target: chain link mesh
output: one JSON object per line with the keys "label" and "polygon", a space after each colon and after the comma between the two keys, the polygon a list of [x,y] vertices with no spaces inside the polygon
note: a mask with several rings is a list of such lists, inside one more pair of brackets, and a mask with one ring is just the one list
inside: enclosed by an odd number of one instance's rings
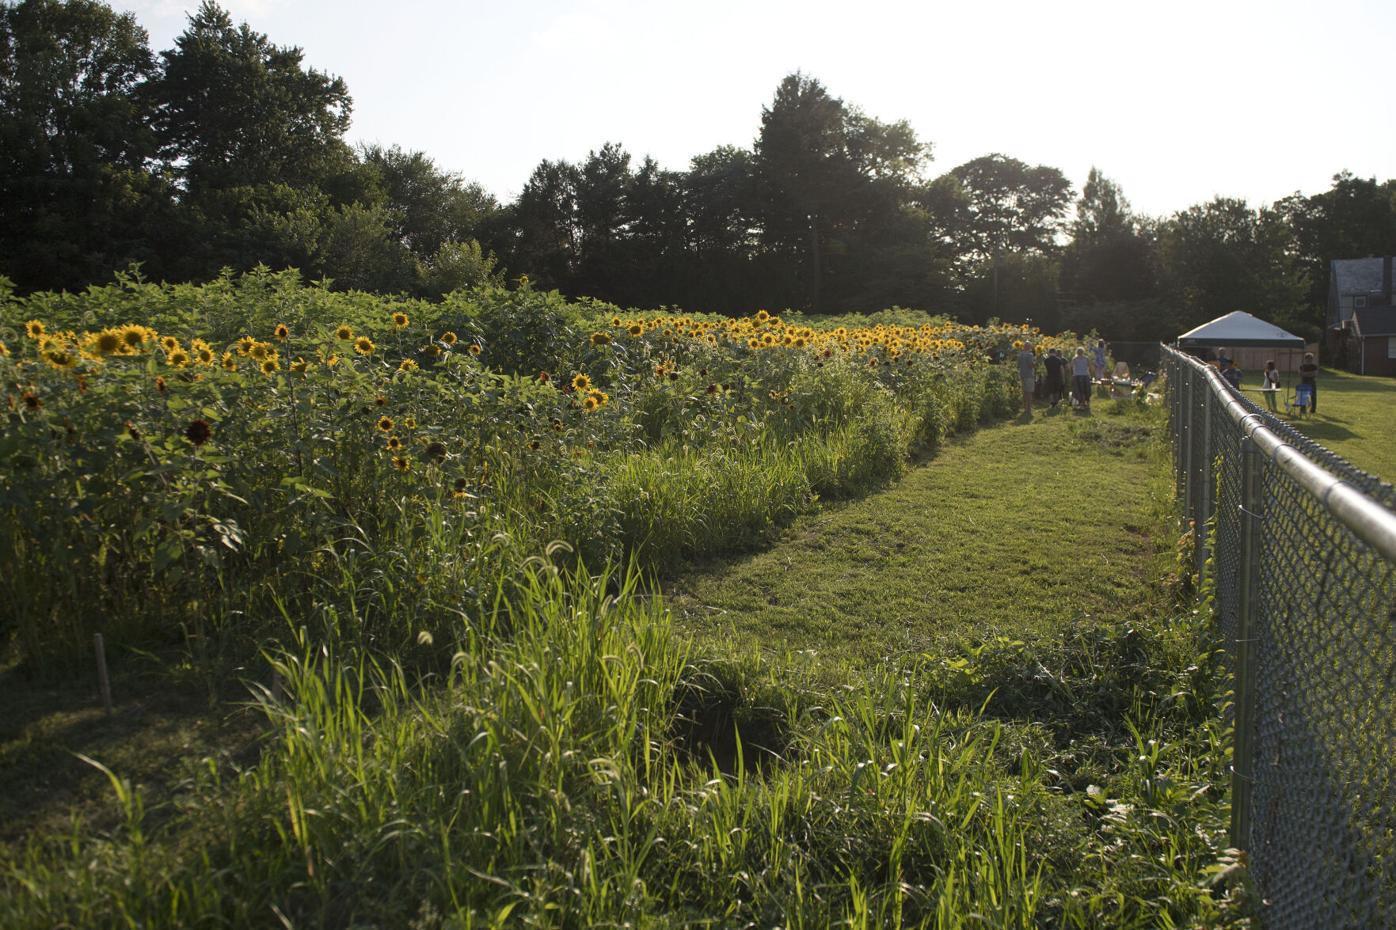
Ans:
{"label": "chain link mesh", "polygon": [[[1396,567],[1337,519],[1322,500],[1264,454],[1246,455],[1248,421],[1259,422],[1314,463],[1396,512],[1396,493],[1390,484],[1365,473],[1242,397],[1181,352],[1164,350],[1180,504],[1201,529],[1199,548],[1210,549],[1218,624],[1245,709],[1236,712],[1233,802],[1246,809],[1235,842],[1248,851],[1251,875],[1262,900],[1262,923],[1267,929],[1396,927],[1396,665]],[[1226,411],[1228,401],[1239,401],[1246,415],[1240,422]]]}

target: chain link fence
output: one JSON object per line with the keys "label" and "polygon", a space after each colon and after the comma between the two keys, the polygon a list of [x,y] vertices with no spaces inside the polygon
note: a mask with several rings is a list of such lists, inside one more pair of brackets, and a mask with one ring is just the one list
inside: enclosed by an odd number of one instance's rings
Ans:
{"label": "chain link fence", "polygon": [[1261,923],[1265,928],[1396,928],[1396,490],[1323,448],[1230,388],[1215,369],[1169,347],[1163,353],[1179,501],[1196,531],[1196,569],[1215,594],[1217,617],[1235,684],[1231,831],[1234,845],[1247,851],[1251,877],[1263,901]]}

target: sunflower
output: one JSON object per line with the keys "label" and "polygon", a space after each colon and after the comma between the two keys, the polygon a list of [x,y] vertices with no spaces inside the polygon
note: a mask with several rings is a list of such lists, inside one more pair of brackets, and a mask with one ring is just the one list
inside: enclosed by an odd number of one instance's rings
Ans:
{"label": "sunflower", "polygon": [[295,361],[291,362],[288,367],[292,372],[303,375],[308,371],[309,363],[302,357],[298,356]]}
{"label": "sunflower", "polygon": [[577,373],[571,380],[571,385],[573,389],[580,392],[588,390],[593,386],[589,376],[583,373]]}
{"label": "sunflower", "polygon": [[338,354],[332,354],[325,358],[325,366],[332,368],[336,366],[340,360]]}
{"label": "sunflower", "polygon": [[416,361],[409,359],[403,359],[400,363],[398,370],[402,372],[410,372],[418,370],[419,367]]}
{"label": "sunflower", "polygon": [[269,358],[274,354],[269,344],[257,341],[253,341],[246,353],[256,361],[261,362]]}
{"label": "sunflower", "polygon": [[290,333],[289,327],[283,323],[278,323],[275,327],[273,331],[274,338],[278,340],[283,341],[289,337]]}
{"label": "sunflower", "polygon": [[396,436],[389,436],[386,442],[387,448],[392,451],[396,451],[400,449],[402,445],[401,440]]}
{"label": "sunflower", "polygon": [[472,496],[468,490],[468,480],[462,477],[455,480],[452,492],[453,499],[464,499]]}
{"label": "sunflower", "polygon": [[765,309],[760,309],[755,316],[756,321],[763,323],[771,319],[770,315]]}
{"label": "sunflower", "polygon": [[418,426],[414,416],[409,415],[403,418],[403,427],[410,430],[414,429]]}
{"label": "sunflower", "polygon": [[193,445],[200,446],[207,442],[212,437],[212,430],[210,424],[205,420],[201,418],[190,422],[185,430],[185,435]]}
{"label": "sunflower", "polygon": [[351,327],[346,324],[340,324],[335,331],[336,338],[340,340],[347,341],[354,338],[354,333]]}
{"label": "sunflower", "polygon": [[588,393],[587,397],[596,401],[598,406],[604,406],[608,404],[609,400],[609,395],[597,389],[593,389]]}
{"label": "sunflower", "polygon": [[25,327],[26,335],[31,339],[37,339],[44,335],[46,331],[44,324],[40,321],[36,319],[31,319],[25,323]]}
{"label": "sunflower", "polygon": [[404,456],[395,456],[392,457],[392,463],[394,467],[401,471],[409,471],[411,467],[411,460]]}
{"label": "sunflower", "polygon": [[70,369],[77,366],[79,360],[77,354],[69,349],[60,345],[51,347],[43,352],[43,357],[50,366],[56,369]]}
{"label": "sunflower", "polygon": [[472,343],[468,346],[468,350],[471,355],[478,357],[482,351],[481,345],[477,343]]}
{"label": "sunflower", "polygon": [[196,348],[195,353],[198,364],[206,367],[213,366],[215,359],[215,354],[211,348],[206,345],[202,347]]}
{"label": "sunflower", "polygon": [[613,327],[620,327],[622,324],[622,320],[617,316],[613,316],[610,321],[610,325]]}
{"label": "sunflower", "polygon": [[154,333],[146,327],[136,324],[128,324],[120,330],[122,340],[127,350],[133,352],[137,352],[144,348],[147,341],[153,337]]}
{"label": "sunflower", "polygon": [[392,313],[392,320],[395,326],[400,329],[408,326],[410,321],[408,315],[400,311]]}
{"label": "sunflower", "polygon": [[177,368],[184,368],[190,363],[190,355],[184,350],[178,348],[167,353],[166,359],[168,364],[172,367]]}
{"label": "sunflower", "polygon": [[391,417],[384,415],[377,420],[375,425],[377,429],[385,433],[390,432],[395,428],[395,424]]}
{"label": "sunflower", "polygon": [[638,337],[644,334],[644,324],[638,323],[633,323],[628,327],[627,332],[633,337]]}
{"label": "sunflower", "polygon": [[111,356],[124,351],[125,344],[120,331],[112,329],[106,329],[94,335],[91,340],[90,346],[99,356]]}
{"label": "sunflower", "polygon": [[43,402],[36,393],[29,391],[23,394],[22,399],[26,407],[30,410],[36,411],[42,408]]}
{"label": "sunflower", "polygon": [[222,356],[221,361],[222,366],[225,370],[232,371],[236,371],[238,367],[236,357],[231,351],[225,351]]}
{"label": "sunflower", "polygon": [[590,341],[593,346],[603,346],[612,343],[612,337],[610,333],[603,331],[596,331],[591,334]]}
{"label": "sunflower", "polygon": [[425,451],[427,456],[438,462],[444,460],[447,454],[447,450],[445,445],[438,441],[433,441],[427,445]]}
{"label": "sunflower", "polygon": [[458,340],[457,334],[452,331],[446,331],[439,337],[439,341],[448,346],[452,346],[456,344]]}
{"label": "sunflower", "polygon": [[237,340],[236,350],[239,355],[245,357],[250,355],[252,348],[258,343],[251,337],[246,335]]}
{"label": "sunflower", "polygon": [[355,352],[366,357],[374,352],[375,346],[371,339],[365,336],[358,336],[354,344]]}
{"label": "sunflower", "polygon": [[586,412],[593,412],[600,407],[599,401],[593,396],[589,394],[584,399],[582,403],[583,410]]}
{"label": "sunflower", "polygon": [[264,359],[260,364],[260,370],[265,375],[270,375],[279,370],[279,360],[274,356]]}
{"label": "sunflower", "polygon": [[157,376],[154,381],[154,386],[159,393],[165,393],[167,389],[167,382],[163,376]]}
{"label": "sunflower", "polygon": [[172,336],[163,336],[159,341],[162,348],[168,353],[172,352],[179,348],[179,343],[177,338]]}

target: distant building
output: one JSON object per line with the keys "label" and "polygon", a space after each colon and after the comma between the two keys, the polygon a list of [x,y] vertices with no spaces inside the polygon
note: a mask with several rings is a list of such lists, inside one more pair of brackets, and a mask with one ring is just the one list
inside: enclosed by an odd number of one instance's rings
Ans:
{"label": "distant building", "polygon": [[1385,257],[1335,260],[1331,261],[1327,325],[1327,357],[1340,366],[1359,374],[1396,376],[1396,304],[1393,300],[1393,258]]}

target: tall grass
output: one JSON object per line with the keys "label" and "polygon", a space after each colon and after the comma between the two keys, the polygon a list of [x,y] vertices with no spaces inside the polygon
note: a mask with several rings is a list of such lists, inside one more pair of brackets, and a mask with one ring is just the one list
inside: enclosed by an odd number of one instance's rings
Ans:
{"label": "tall grass", "polygon": [[[1194,879],[1219,853],[1217,838],[1196,829],[1214,800],[1223,759],[1219,745],[1189,747],[1184,737],[1204,716],[1185,703],[1156,714],[1154,682],[1118,675],[1136,713],[1095,736],[1094,762],[1084,761],[981,703],[930,664],[874,670],[829,693],[767,665],[714,666],[676,640],[659,600],[643,594],[638,574],[595,576],[539,559],[513,588],[492,591],[493,610],[435,685],[412,679],[399,665],[303,638],[268,657],[285,683],[284,694],[256,691],[271,729],[259,761],[243,770],[205,759],[169,808],[146,810],[139,794],[116,778],[124,820],[110,835],[38,838],[0,865],[0,922],[7,926],[483,926],[720,925],[996,927],[1155,926],[1165,913],[1181,922],[1225,914]],[[985,650],[967,657],[979,686],[1010,690],[1028,674]],[[1156,663],[1188,652],[1188,633],[1159,627],[1139,647]],[[1086,703],[1081,681],[1106,672],[1066,643],[1075,670],[1060,677]],[[1091,741],[1092,725],[1062,721],[1076,742]],[[760,714],[738,712],[743,694],[763,694]],[[1067,763],[1098,782],[1073,788]],[[730,739],[704,722],[731,723]]]}

